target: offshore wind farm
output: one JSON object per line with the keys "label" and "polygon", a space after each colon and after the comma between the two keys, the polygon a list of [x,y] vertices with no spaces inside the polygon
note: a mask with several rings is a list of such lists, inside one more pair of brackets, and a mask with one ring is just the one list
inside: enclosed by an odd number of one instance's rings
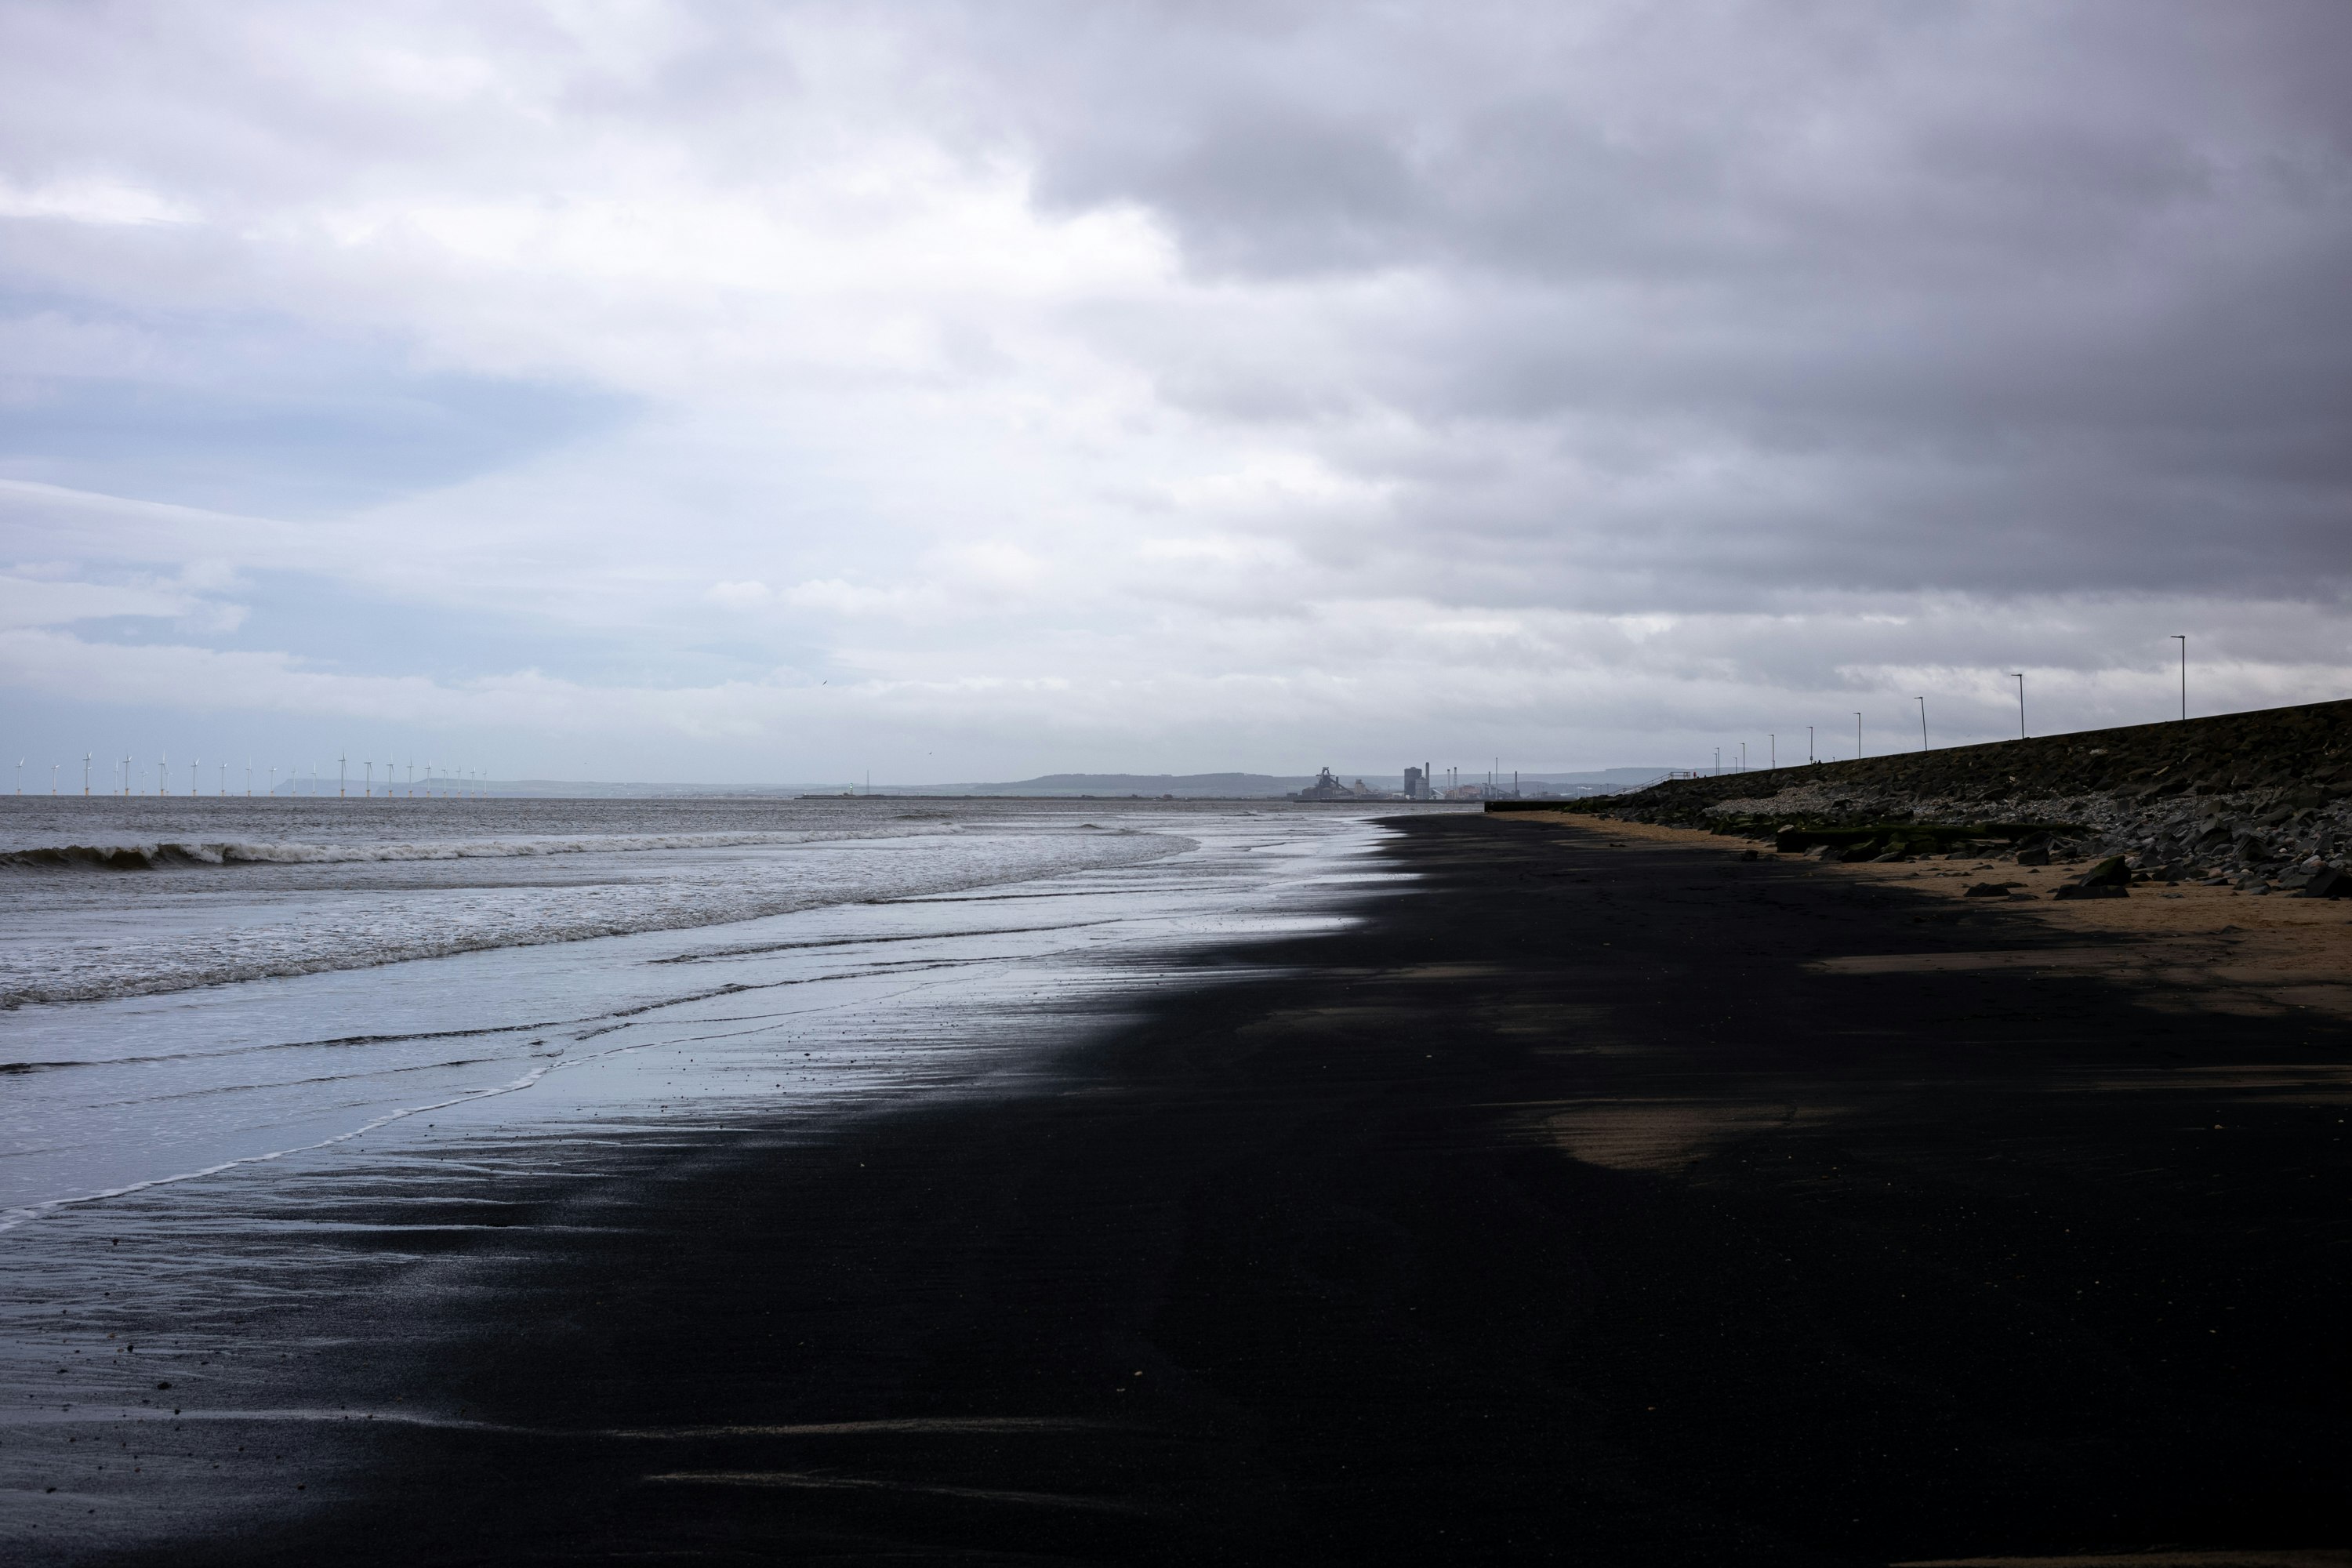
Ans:
{"label": "offshore wind farm", "polygon": [[[154,788],[148,790],[143,765],[133,752],[108,763],[111,777],[96,785],[92,754],[83,754],[79,795],[181,795],[186,798],[254,796],[258,768],[261,796],[319,796],[331,794],[340,798],[421,798],[469,796],[488,792],[488,770],[423,764],[421,779],[415,763],[407,763],[404,776],[394,772],[395,764],[386,763],[381,782],[375,777],[376,763],[363,759],[362,777],[356,782],[350,777],[348,758],[341,753],[330,762],[294,763],[215,761],[215,787],[205,789],[202,757],[190,759],[187,788],[174,792],[168,752],[159,752],[154,764]],[[57,775],[64,764],[53,763],[50,795],[61,795]],[[24,795],[22,761],[18,763],[16,794]]]}

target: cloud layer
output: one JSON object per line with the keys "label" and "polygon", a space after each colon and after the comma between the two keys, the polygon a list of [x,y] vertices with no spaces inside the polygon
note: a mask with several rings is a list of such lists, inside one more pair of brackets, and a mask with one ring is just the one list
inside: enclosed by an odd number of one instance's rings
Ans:
{"label": "cloud layer", "polygon": [[2352,110],[2333,79],[2352,21],[2337,5],[1825,7],[1785,3],[1692,6],[390,5],[347,16],[302,5],[21,5],[0,26],[0,668],[27,743],[332,748],[351,733],[496,753],[502,772],[716,778],[983,777],[1067,767],[1298,769],[1504,755],[1526,767],[1692,761],[1768,734],[1912,733],[1922,693],[1940,741],[2008,733],[2022,668],[2043,730],[2163,716],[2174,700],[2171,633],[2189,633],[2200,710],[2344,694],[2352,429]]}

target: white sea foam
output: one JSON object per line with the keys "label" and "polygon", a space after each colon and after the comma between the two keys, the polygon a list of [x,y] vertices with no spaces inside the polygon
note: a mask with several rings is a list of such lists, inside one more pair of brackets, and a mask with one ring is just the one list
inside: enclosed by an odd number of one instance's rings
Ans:
{"label": "white sea foam", "polygon": [[[996,883],[1154,859],[1187,847],[1191,840],[1171,835],[1087,833],[932,833],[912,837],[788,834],[616,836],[609,838],[508,838],[438,844],[268,845],[244,859],[250,876],[277,871],[269,880],[166,887],[143,878],[89,889],[15,882],[13,906],[0,926],[0,1008],[155,994],[228,983],[381,965],[471,952],[735,922],[836,903],[948,893]],[[557,855],[575,861],[560,880],[516,879],[520,864]],[[416,871],[392,881],[302,874],[372,869]],[[102,895],[109,889],[128,890],[127,904]]]}
{"label": "white sea foam", "polygon": [[[153,841],[145,843],[39,845],[0,852],[0,868],[21,870],[81,869],[131,870],[204,866],[369,864],[513,858],[586,854],[627,854],[656,850],[743,847],[809,842],[812,833],[617,835],[370,843]],[[908,836],[902,827],[888,836]],[[955,831],[950,825],[930,831]]]}

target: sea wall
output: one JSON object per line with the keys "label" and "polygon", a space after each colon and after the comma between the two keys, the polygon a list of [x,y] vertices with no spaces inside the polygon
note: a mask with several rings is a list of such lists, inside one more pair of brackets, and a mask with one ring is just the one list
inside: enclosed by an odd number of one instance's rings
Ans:
{"label": "sea wall", "polygon": [[1901,855],[1937,836],[1899,829],[1994,825],[1971,852],[1996,856],[2044,853],[2062,860],[2124,854],[2143,877],[2229,880],[2245,888],[2297,887],[2324,867],[2344,868],[2352,835],[2352,701],[2336,701],[2192,720],[1669,782],[1625,795],[1562,803],[1562,808],[1616,819],[1696,827],[1768,839],[1789,827],[1882,828],[1882,854]]}

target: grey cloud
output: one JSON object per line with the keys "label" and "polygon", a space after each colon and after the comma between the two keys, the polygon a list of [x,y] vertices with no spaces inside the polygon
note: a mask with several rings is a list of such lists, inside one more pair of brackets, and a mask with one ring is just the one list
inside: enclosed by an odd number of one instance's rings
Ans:
{"label": "grey cloud", "polygon": [[[1287,746],[1344,690],[1364,735],[1477,712],[1490,740],[1553,723],[1703,725],[1726,708],[1849,709],[1921,668],[1950,670],[1938,712],[2001,721],[1980,669],[2014,658],[2081,673],[2072,719],[2130,716],[2129,679],[2185,625],[2244,665],[2235,694],[2266,700],[2340,665],[2352,569],[2352,9],[2324,4],[1455,4],[677,3],[618,8],[400,3],[340,14],[289,0],[216,7],[26,3],[0,11],[0,181],[121,177],[199,215],[148,226],[0,219],[0,281],[22,308],[146,334],[118,359],[28,366],[10,472],[240,510],[405,496],[350,523],[257,543],[254,563],[374,585],[304,621],[288,579],[265,576],[238,647],[331,648],[338,619],[402,628],[410,600],[509,621],[506,641],[446,638],[438,676],[549,660],[580,679],[710,680],[861,658],[910,683],[1067,676],[1091,697],[965,698],[1004,737],[1086,726],[1108,680],[1189,681],[1184,735]],[[838,579],[877,604],[935,587],[960,613],[895,630],[886,617],[709,627],[706,584],[756,576],[776,585]],[[665,274],[589,252],[651,210],[774,247],[779,280]],[[908,232],[982,249],[976,284],[856,248],[870,201],[982,215]],[[1003,605],[933,559],[934,547],[997,540],[1052,563],[1051,584]],[[1175,247],[1177,276],[1092,248],[1133,212]],[[1255,532],[1265,552],[1136,560],[1129,541]],[[1692,616],[1646,642],[1605,617],[1654,610]],[[1027,234],[1003,193],[1023,182],[1043,226]],[[170,544],[114,523],[117,553]],[[870,310],[823,348],[826,312]]]}
{"label": "grey cloud", "polygon": [[1405,484],[1404,524],[1446,529],[1449,563],[1549,538],[1563,561],[1525,585],[1528,597],[1578,596],[1568,562],[1630,564],[1591,587],[1696,605],[1769,584],[1969,587],[1991,592],[2184,586],[2331,596],[2347,582],[2352,429],[2352,98],[2329,90],[2322,60],[2352,58],[2352,12],[2331,6],[1850,7],[1286,7],[1273,20],[1176,7],[1056,35],[1005,23],[990,57],[1002,111],[1034,145],[1042,200],[1073,209],[1137,203],[1166,223],[1199,278],[1312,294],[1391,274],[1416,278],[1439,301],[1363,317],[1356,340],[1266,346],[1137,342],[1167,395],[1213,419],[1288,426],[1308,436],[1369,405],[1406,416],[1433,440],[1479,423],[1519,424],[1585,450],[1636,426],[1744,470],[1748,491],[1654,508],[1633,491],[1593,503],[1535,464],[1467,494],[1454,475],[1416,492],[1414,455],[1328,439],[1323,449],[1360,475]]}

